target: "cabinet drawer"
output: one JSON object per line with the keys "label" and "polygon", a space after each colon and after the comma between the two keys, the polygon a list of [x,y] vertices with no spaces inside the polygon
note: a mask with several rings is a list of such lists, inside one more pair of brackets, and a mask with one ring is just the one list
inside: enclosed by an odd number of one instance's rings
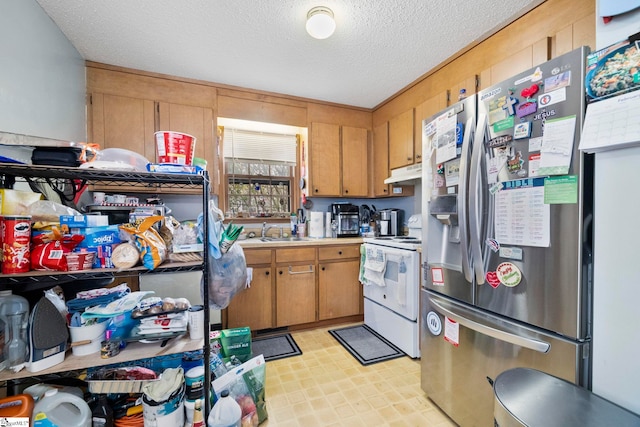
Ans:
{"label": "cabinet drawer", "polygon": [[271,264],[271,250],[267,249],[244,249],[245,256],[247,265],[264,264]]}
{"label": "cabinet drawer", "polygon": [[360,256],[360,245],[350,245],[346,246],[322,247],[318,249],[318,257],[320,261],[326,260],[339,259],[356,258]]}
{"label": "cabinet drawer", "polygon": [[315,248],[290,248],[288,249],[276,249],[276,262],[279,263],[295,262],[304,261],[308,261],[315,262]]}

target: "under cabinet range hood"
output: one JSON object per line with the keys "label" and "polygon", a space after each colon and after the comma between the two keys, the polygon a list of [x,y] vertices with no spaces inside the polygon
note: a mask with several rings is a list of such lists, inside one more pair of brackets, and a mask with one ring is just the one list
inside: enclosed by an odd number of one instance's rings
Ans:
{"label": "under cabinet range hood", "polygon": [[391,176],[383,181],[386,184],[390,184],[400,182],[409,181],[420,180],[422,175],[422,163],[411,165],[400,168],[394,169],[391,172]]}

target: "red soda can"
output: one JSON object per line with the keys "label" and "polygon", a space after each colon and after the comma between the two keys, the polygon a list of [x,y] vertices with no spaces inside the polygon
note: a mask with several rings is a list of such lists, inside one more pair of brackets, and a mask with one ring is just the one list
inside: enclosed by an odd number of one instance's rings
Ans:
{"label": "red soda can", "polygon": [[22,273],[30,271],[30,250],[31,228],[31,216],[7,216],[0,217],[0,231],[2,246],[2,274],[9,274]]}

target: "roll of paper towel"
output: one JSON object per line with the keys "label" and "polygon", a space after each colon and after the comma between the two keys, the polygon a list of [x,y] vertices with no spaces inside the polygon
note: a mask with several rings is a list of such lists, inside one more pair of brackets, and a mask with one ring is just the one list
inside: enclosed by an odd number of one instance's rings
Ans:
{"label": "roll of paper towel", "polygon": [[309,237],[314,238],[324,238],[324,212],[317,212],[313,211],[310,212],[309,233]]}
{"label": "roll of paper towel", "polygon": [[325,215],[325,237],[330,238],[332,237],[332,227],[331,229],[332,216],[331,212],[326,212]]}

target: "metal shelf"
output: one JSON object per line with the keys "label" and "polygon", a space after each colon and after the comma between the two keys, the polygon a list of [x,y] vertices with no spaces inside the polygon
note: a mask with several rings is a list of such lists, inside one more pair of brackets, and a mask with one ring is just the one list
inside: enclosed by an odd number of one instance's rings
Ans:
{"label": "metal shelf", "polygon": [[[153,190],[161,189],[184,194],[193,194],[196,190],[202,195],[203,211],[203,229],[208,230],[208,211],[210,184],[209,177],[206,172],[197,175],[142,172],[27,165],[0,162],[0,189],[19,177],[35,184],[43,183],[54,184],[69,180],[76,187],[85,185],[121,187],[125,186]],[[107,279],[123,275],[186,271],[203,271],[202,291],[205,304],[204,321],[205,331],[209,331],[210,324],[208,274],[208,233],[204,232],[203,237],[204,252],[202,261],[182,263],[172,262],[166,263],[153,270],[137,267],[123,271],[115,269],[98,269],[76,272],[46,272],[32,271],[28,273],[8,275],[0,275],[0,289],[10,289],[18,293],[73,282],[77,280]],[[151,351],[148,345],[136,343],[127,347],[119,356],[105,361],[95,356],[84,356],[81,363],[79,358],[68,357],[64,362],[41,373],[11,372],[0,372],[0,379],[10,383],[26,376],[36,376],[93,366],[117,362],[119,357],[128,360],[134,360],[153,356],[203,348],[204,355],[205,378],[211,378],[209,361],[210,345],[207,333],[203,341],[176,340],[169,346]],[[204,396],[210,395],[210,380],[204,381]],[[209,399],[205,399],[205,420],[211,410]]]}

